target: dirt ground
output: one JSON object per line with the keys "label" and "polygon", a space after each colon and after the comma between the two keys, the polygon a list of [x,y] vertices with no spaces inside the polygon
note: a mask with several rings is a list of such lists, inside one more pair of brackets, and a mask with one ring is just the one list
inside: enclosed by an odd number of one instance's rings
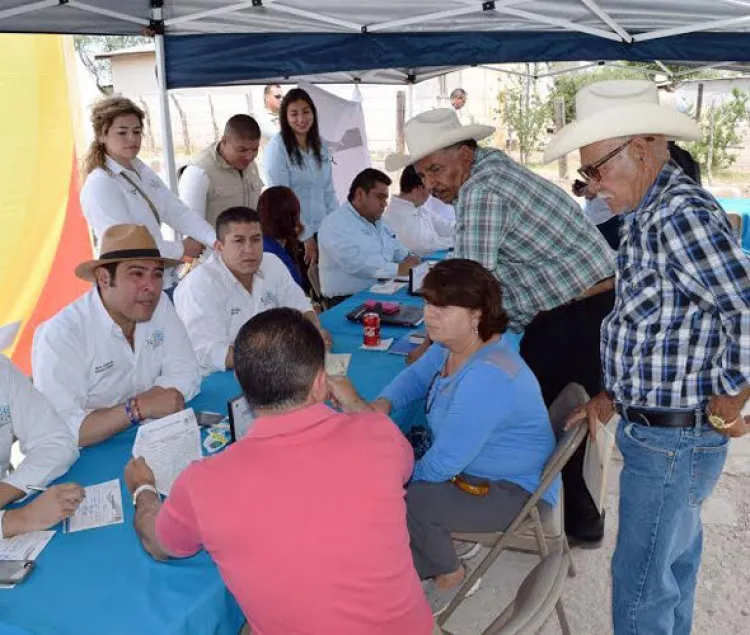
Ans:
{"label": "dirt ground", "polygon": [[[728,459],[718,487],[703,509],[704,535],[704,551],[697,592],[693,635],[750,635],[750,436],[731,441]],[[609,568],[617,533],[617,507],[621,461],[614,459],[609,477],[609,493],[606,534],[602,547],[596,550],[573,549],[573,556],[578,576],[568,579],[564,595],[564,601],[573,635],[605,635],[612,632],[610,605],[611,581]],[[501,556],[485,577],[477,594],[467,600],[446,625],[449,630],[457,635],[478,635],[505,607],[520,582],[539,558],[528,554],[506,553]],[[554,612],[541,631],[542,635],[554,635],[561,632]]]}

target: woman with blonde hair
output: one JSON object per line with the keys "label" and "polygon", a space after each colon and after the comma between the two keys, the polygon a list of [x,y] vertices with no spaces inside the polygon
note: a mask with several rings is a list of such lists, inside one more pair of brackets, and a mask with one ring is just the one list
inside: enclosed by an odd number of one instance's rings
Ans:
{"label": "woman with blonde hair", "polygon": [[[121,224],[137,224],[145,226],[155,239],[163,257],[172,259],[197,258],[206,246],[211,248],[216,240],[215,231],[207,222],[182,202],[163,182],[155,172],[137,157],[141,147],[144,112],[128,98],[117,96],[102,100],[92,107],[91,117],[94,139],[85,158],[84,169],[85,182],[81,191],[80,200],[84,215],[97,241],[110,226]],[[165,240],[161,233],[162,222],[187,237],[181,241]],[[164,289],[168,289],[174,285],[174,279],[165,279]]]}

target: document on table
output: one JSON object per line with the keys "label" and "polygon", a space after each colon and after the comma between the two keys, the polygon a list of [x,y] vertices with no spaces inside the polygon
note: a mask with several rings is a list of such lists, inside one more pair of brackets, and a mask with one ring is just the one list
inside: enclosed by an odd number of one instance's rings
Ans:
{"label": "document on table", "polygon": [[588,436],[583,465],[583,477],[590,494],[599,512],[603,510],[607,492],[607,477],[615,443],[615,432],[619,419],[619,415],[615,415],[604,425],[599,423],[597,437],[594,442]]}
{"label": "document on table", "polygon": [[163,495],[168,495],[174,482],[182,471],[192,462],[202,458],[200,431],[193,409],[187,409],[172,415],[143,425],[138,430],[133,448],[133,456],[144,458],[154,473],[157,490]]}
{"label": "document on table", "polygon": [[5,539],[0,539],[0,560],[35,560],[55,534],[55,531],[34,531],[28,533]]}
{"label": "document on table", "polygon": [[67,533],[122,523],[124,518],[123,513],[120,479],[115,479],[85,488],[85,497],[73,516],[67,520],[64,526]]}
{"label": "document on table", "polygon": [[333,376],[346,376],[347,374],[351,359],[351,354],[349,353],[338,354],[332,353],[326,353],[325,358],[325,369],[327,374]]}
{"label": "document on table", "polygon": [[406,286],[406,283],[393,280],[381,282],[375,284],[370,288],[370,292],[374,293],[383,294],[393,294]]}

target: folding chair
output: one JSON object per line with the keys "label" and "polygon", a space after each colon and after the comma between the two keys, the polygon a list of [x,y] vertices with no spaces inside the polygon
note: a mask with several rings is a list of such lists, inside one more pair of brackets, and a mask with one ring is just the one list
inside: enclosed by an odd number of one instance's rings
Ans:
{"label": "folding chair", "polygon": [[[504,549],[538,552],[543,559],[549,555],[551,545],[554,552],[564,552],[567,556],[568,567],[566,574],[574,575],[570,556],[570,550],[564,530],[562,491],[558,503],[550,514],[540,514],[538,507],[542,496],[557,477],[584,439],[587,431],[585,422],[563,431],[565,419],[579,406],[587,402],[589,398],[585,390],[579,384],[569,384],[554,401],[549,411],[550,419],[558,439],[557,447],[545,466],[540,484],[505,532],[481,533],[453,533],[455,539],[481,543],[491,548],[474,571],[467,577],[458,593],[438,619],[438,625],[442,626],[456,610],[476,582],[494,563]],[[558,597],[556,604],[557,612],[563,634],[570,635],[570,630],[562,602]],[[490,635],[490,629],[484,631],[483,635]]]}

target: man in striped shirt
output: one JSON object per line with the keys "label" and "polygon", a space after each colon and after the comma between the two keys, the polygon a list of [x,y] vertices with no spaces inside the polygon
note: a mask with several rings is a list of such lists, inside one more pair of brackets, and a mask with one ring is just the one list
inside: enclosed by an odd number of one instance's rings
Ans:
{"label": "man in striped shirt", "polygon": [[596,396],[572,419],[587,419],[593,436],[599,421],[606,422],[616,409],[621,416],[616,438],[625,462],[620,481],[620,528],[612,564],[614,634],[682,635],[690,633],[696,580],[702,550],[701,505],[717,484],[726,456],[728,437],[745,435],[748,420],[740,413],[750,394],[750,261],[734,238],[726,214],[717,201],[684,173],[669,157],[668,138],[696,139],[701,134],[695,121],[658,103],[656,86],[649,81],[619,80],[588,85],[577,96],[578,120],[558,133],[546,151],[547,161],[580,147],[582,177],[597,183],[613,212],[624,215],[617,263],[615,308],[601,328],[605,391]]}

